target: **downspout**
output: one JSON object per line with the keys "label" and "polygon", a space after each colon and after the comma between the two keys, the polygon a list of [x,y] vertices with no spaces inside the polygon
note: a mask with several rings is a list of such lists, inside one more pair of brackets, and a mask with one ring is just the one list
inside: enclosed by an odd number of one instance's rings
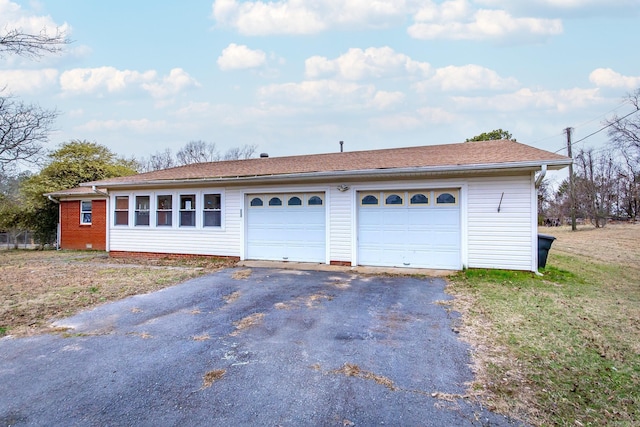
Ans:
{"label": "downspout", "polygon": [[[540,186],[542,182],[546,175],[547,169],[547,165],[543,164],[541,168],[541,171],[535,181],[535,189],[537,190]],[[537,257],[537,253],[535,257],[536,262],[536,266],[535,273],[538,276],[542,276],[542,273],[539,272],[537,266],[538,261]],[[535,197],[536,201],[536,219],[537,217],[537,208],[538,198],[536,193]],[[536,243],[537,241],[537,235],[534,236]],[[536,221],[536,231],[537,229],[537,219]]]}
{"label": "downspout", "polygon": [[98,190],[94,184],[92,187],[92,191],[97,194],[102,195],[106,197],[105,204],[105,221],[106,225],[105,236],[105,251],[108,253],[110,249],[110,215],[109,217],[110,209],[110,195],[106,192]]}
{"label": "downspout", "polygon": [[47,195],[48,199],[54,203],[58,205],[58,217],[56,233],[56,250],[60,249],[61,227],[60,219],[61,217],[61,206],[60,201],[55,199],[50,195]]}
{"label": "downspout", "polygon": [[539,188],[539,187],[546,175],[547,171],[547,165],[545,164],[543,164],[541,168],[541,171],[539,175],[536,179],[535,183],[535,187],[536,189]]}

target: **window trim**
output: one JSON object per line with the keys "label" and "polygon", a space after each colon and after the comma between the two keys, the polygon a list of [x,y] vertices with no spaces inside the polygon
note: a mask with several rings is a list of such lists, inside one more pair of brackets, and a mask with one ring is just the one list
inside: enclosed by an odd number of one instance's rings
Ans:
{"label": "window trim", "polygon": [[[457,189],[445,189],[441,190],[435,191],[434,197],[435,205],[443,207],[455,206],[459,206],[459,200],[460,196],[459,195],[460,191]],[[448,203],[438,202],[438,198],[445,194],[449,194],[454,197],[455,201],[454,203]]]}
{"label": "window trim", "polygon": [[[80,200],[80,225],[92,225],[92,221],[91,220],[87,222],[84,221],[84,215],[88,213],[91,219],[92,219],[93,200]],[[90,208],[89,210],[85,210],[83,206],[83,204],[88,202],[90,204]]]}
{"label": "window trim", "polygon": [[[406,197],[406,192],[394,191],[389,191],[391,192],[386,192],[383,194],[384,198],[384,206],[395,207],[401,207],[406,205],[405,201]],[[400,198],[401,202],[402,203],[390,203],[388,202],[388,198],[392,196],[396,196]]]}
{"label": "window trim", "polygon": [[[178,228],[197,228],[197,202],[198,196],[196,192],[191,193],[180,193],[178,197],[179,203],[179,215]],[[182,219],[182,214],[188,212],[192,213],[193,219],[193,224],[183,224]],[[186,199],[185,200],[185,208],[183,208],[183,198],[189,198],[191,199],[192,204],[191,208],[186,208]]]}
{"label": "window trim", "polygon": [[[418,190],[416,191],[410,191],[407,198],[409,206],[420,207],[432,206],[432,202],[431,191],[423,190]],[[412,201],[414,197],[420,195],[421,195],[427,198],[427,202],[425,203],[415,203]]]}
{"label": "window trim", "polygon": [[[361,192],[360,195],[359,199],[360,199],[359,203],[361,207],[375,207],[380,206],[380,193],[378,192]],[[364,200],[370,196],[374,197],[376,199],[376,203],[364,203]]]}
{"label": "window trim", "polygon": [[[150,194],[135,194],[134,197],[135,204],[134,207],[134,227],[150,227],[151,223],[151,204],[152,198]],[[148,224],[138,224],[138,214],[146,212],[148,216]],[[144,198],[145,196],[148,200],[148,204],[146,209],[138,209],[138,198]]]}
{"label": "window trim", "polygon": [[[202,214],[202,229],[221,229],[223,224],[222,205],[223,207],[223,196],[222,192],[216,192],[212,191],[210,192],[205,190],[201,193],[202,203],[201,216]],[[220,225],[205,225],[205,217],[207,212],[220,212]],[[219,208],[214,208],[208,209],[204,199],[209,195],[218,196],[219,198]]]}
{"label": "window trim", "polygon": [[[155,221],[156,227],[169,228],[173,227],[173,202],[174,198],[172,193],[167,194],[165,193],[157,193],[155,198],[156,202],[156,210]],[[169,213],[169,224],[159,224],[160,213]],[[166,207],[160,208],[160,198],[165,198],[163,197],[168,197],[170,201],[168,210]]]}

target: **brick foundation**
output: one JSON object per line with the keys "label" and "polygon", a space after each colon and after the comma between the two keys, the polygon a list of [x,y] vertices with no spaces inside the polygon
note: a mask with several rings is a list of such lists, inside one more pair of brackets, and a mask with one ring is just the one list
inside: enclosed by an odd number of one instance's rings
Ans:
{"label": "brick foundation", "polygon": [[152,252],[142,252],[120,251],[110,251],[109,256],[113,258],[127,259],[128,258],[157,259],[186,259],[209,258],[227,259],[233,261],[239,261],[240,257],[228,256],[207,255],[193,254],[162,253]]}
{"label": "brick foundation", "polygon": [[340,261],[332,260],[331,262],[330,260],[330,265],[341,266],[347,267],[351,267],[352,265],[353,264],[349,261]]}

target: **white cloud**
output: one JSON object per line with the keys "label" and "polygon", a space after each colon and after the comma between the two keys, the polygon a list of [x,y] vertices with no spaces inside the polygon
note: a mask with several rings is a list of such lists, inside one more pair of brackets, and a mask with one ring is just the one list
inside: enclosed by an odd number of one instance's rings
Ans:
{"label": "white cloud", "polygon": [[456,115],[441,108],[428,107],[424,107],[412,112],[408,112],[372,118],[369,122],[375,127],[387,131],[401,132],[413,130],[429,126],[454,123],[458,119]]}
{"label": "white cloud", "polygon": [[401,103],[404,101],[405,97],[404,93],[395,91],[397,92],[377,91],[374,96],[370,103],[370,105],[377,109],[384,110],[388,109]]}
{"label": "white cloud", "polygon": [[490,97],[466,97],[462,96],[453,98],[459,108],[469,110],[490,110],[504,112],[509,112],[527,110],[544,110],[564,112],[600,103],[602,99],[599,95],[599,89],[584,89],[578,88],[555,91],[541,90],[543,91],[534,91],[527,88],[523,88],[513,93],[497,95]]}
{"label": "white cloud", "polygon": [[326,75],[334,75],[347,80],[360,80],[371,77],[377,78],[403,76],[407,74],[427,75],[431,67],[428,63],[415,61],[406,55],[396,52],[391,48],[386,46],[379,48],[370,47],[364,50],[357,48],[350,49],[344,54],[333,60],[319,56],[314,56],[305,60],[305,75],[309,78],[317,78]]}
{"label": "white cloud", "polygon": [[590,73],[589,80],[598,87],[620,88],[633,89],[640,86],[640,76],[625,76],[617,72],[610,68],[599,68]]}
{"label": "white cloud", "polygon": [[156,71],[150,71],[142,72],[127,70],[119,70],[113,67],[104,66],[96,68],[79,68],[63,72],[60,78],[60,84],[63,91],[73,93],[93,93],[105,90],[110,93],[122,91],[129,86],[152,81],[156,79]]}
{"label": "white cloud", "polygon": [[463,66],[449,66],[437,69],[433,77],[429,79],[416,84],[415,87],[418,91],[424,92],[431,87],[436,87],[444,91],[496,90],[508,90],[517,88],[519,84],[517,80],[511,77],[503,78],[496,71],[474,64],[470,64]]}
{"label": "white cloud", "polygon": [[186,72],[180,68],[173,68],[168,76],[164,76],[161,81],[146,82],[142,84],[142,88],[149,92],[154,98],[164,98],[175,95],[184,90],[191,87],[197,87],[201,85]]}
{"label": "white cloud", "polygon": [[32,33],[39,33],[44,30],[51,35],[55,35],[57,30],[68,35],[71,29],[67,23],[62,24],[58,24],[49,16],[37,16],[27,11],[23,10],[21,6],[8,0],[0,0],[0,27],[2,32],[13,29],[19,29],[25,32]]}
{"label": "white cloud", "polygon": [[213,5],[213,16],[219,24],[236,28],[243,35],[291,34],[314,34],[335,27],[387,27],[390,21],[396,20],[400,21],[407,13],[407,0],[292,0],[256,1],[216,0]]}
{"label": "white cloud", "polygon": [[180,68],[173,68],[168,75],[159,79],[156,71],[152,70],[143,72],[128,70],[119,70],[113,67],[105,66],[96,68],[82,68],[65,71],[60,77],[60,85],[63,92],[71,94],[96,94],[103,95],[104,90],[108,93],[115,93],[127,90],[140,88],[148,92],[155,98],[163,98],[174,95],[187,88],[199,85],[197,81]]}
{"label": "white cloud", "polygon": [[45,89],[48,87],[52,87],[57,84],[58,71],[54,69],[49,68],[38,70],[0,70],[0,81],[4,85],[6,84],[7,90],[11,93],[31,93]]}
{"label": "white cloud", "polygon": [[407,29],[408,33],[412,38],[427,40],[431,39],[482,40],[490,39],[497,40],[541,38],[561,34],[563,30],[562,23],[559,19],[548,19],[528,17],[516,17],[504,10],[480,9],[475,9],[468,0],[450,0],[440,4],[429,1],[414,15],[415,23]]}
{"label": "white cloud", "polygon": [[217,63],[220,69],[225,71],[260,67],[266,64],[266,54],[260,50],[253,50],[244,45],[239,45],[232,43],[223,50],[221,55],[217,58]]}

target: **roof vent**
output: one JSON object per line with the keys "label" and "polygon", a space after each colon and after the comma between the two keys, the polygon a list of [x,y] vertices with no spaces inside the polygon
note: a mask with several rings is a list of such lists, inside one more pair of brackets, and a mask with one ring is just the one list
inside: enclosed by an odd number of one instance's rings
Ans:
{"label": "roof vent", "polygon": [[343,152],[343,147],[344,143],[343,141],[339,141],[340,147],[340,152]]}
{"label": "roof vent", "polygon": [[261,153],[260,156],[260,158],[267,158],[269,157],[268,153]]}

